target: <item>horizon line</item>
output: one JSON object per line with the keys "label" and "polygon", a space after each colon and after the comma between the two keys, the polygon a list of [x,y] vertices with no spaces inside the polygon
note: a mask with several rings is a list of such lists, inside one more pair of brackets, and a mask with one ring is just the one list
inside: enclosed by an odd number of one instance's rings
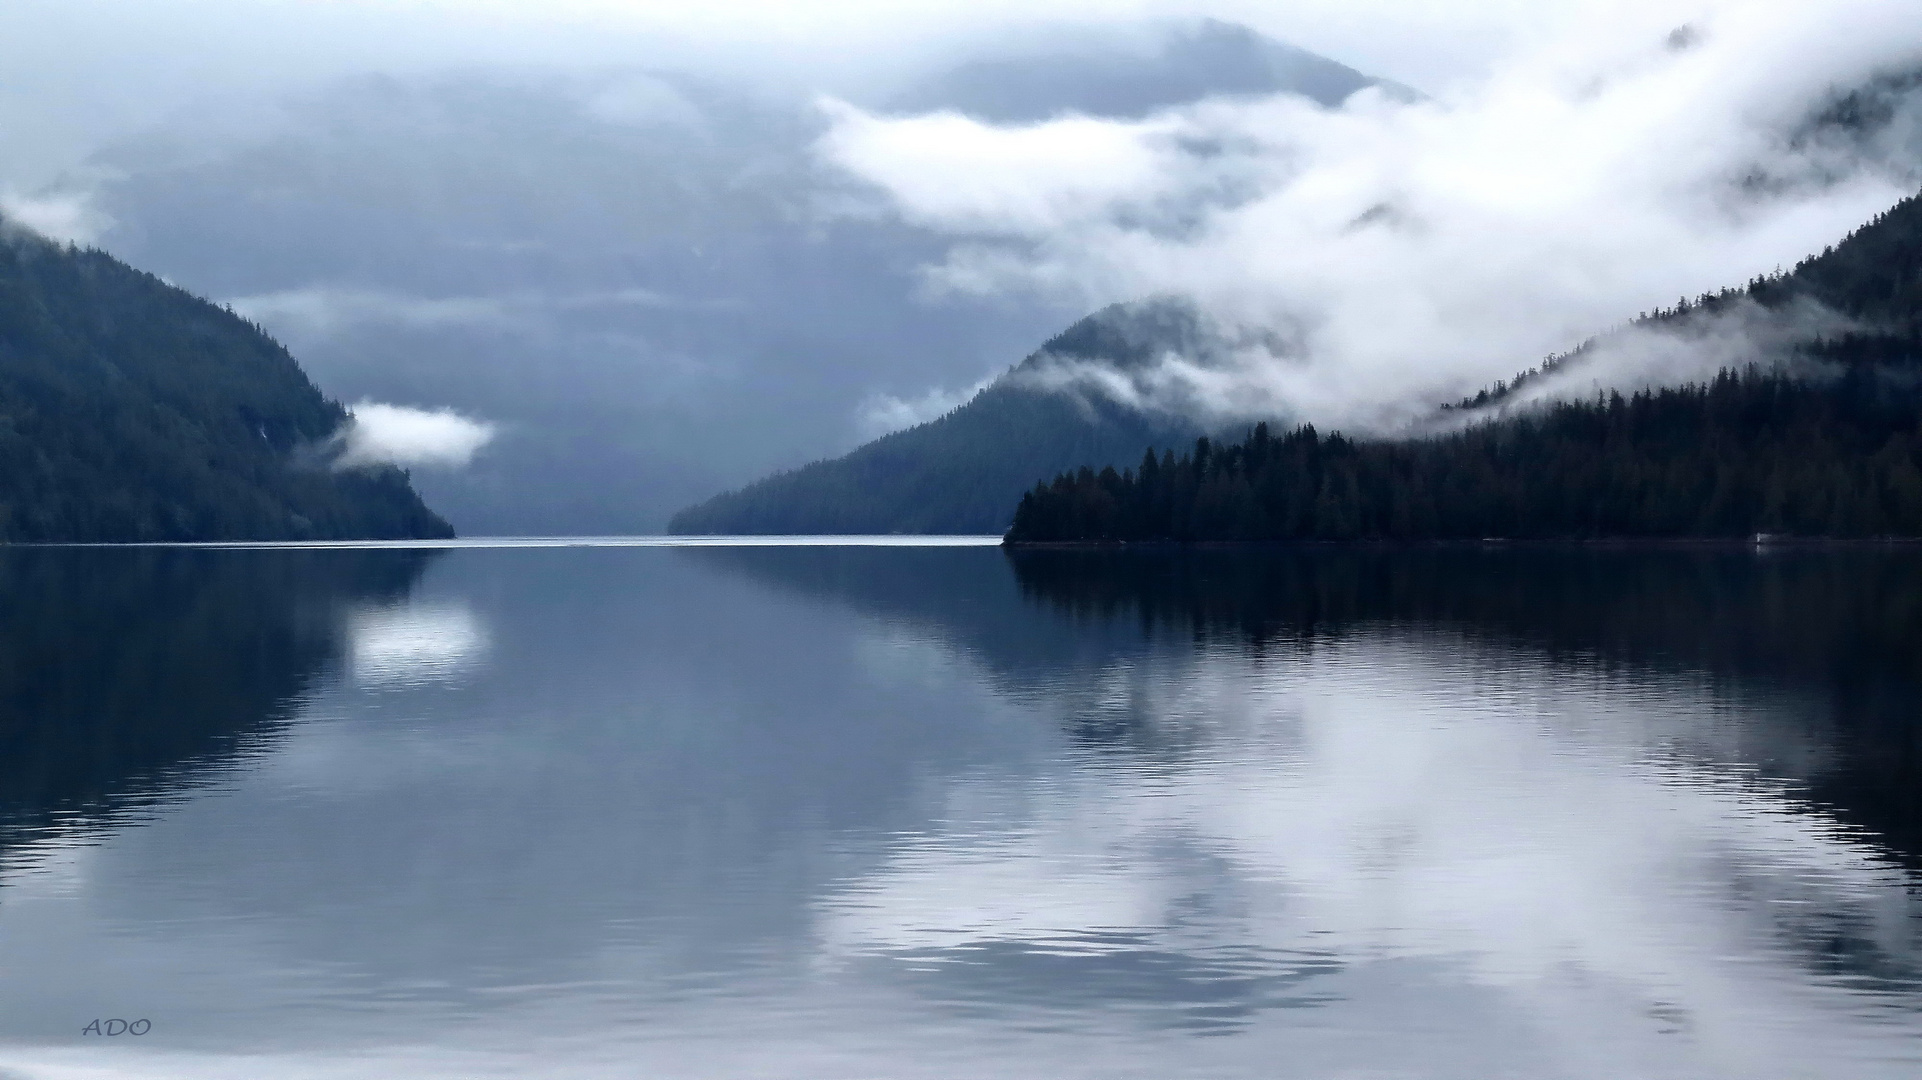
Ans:
{"label": "horizon line", "polygon": [[745,547],[980,547],[1000,545],[1002,535],[968,534],[904,535],[900,534],[712,535],[648,535],[550,536],[487,536],[429,539],[170,541],[118,542],[36,542],[0,544],[12,548],[164,548],[250,550],[273,549],[459,549]]}

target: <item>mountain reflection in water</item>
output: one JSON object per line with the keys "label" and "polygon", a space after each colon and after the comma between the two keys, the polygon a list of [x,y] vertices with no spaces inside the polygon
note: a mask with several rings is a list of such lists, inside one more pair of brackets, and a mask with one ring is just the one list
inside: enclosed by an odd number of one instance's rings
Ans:
{"label": "mountain reflection in water", "polygon": [[[1922,557],[1908,550],[1510,551],[1440,548],[1403,551],[1016,552],[1010,555],[1025,595],[1080,623],[1137,620],[1145,631],[1245,642],[1252,655],[1356,637],[1369,629],[1443,628],[1487,648],[1524,652],[1569,673],[1667,675],[1708,679],[1734,693],[1804,703],[1786,729],[1727,723],[1675,733],[1675,739],[1719,742],[1703,751],[1796,782],[1800,793],[1879,833],[1906,862],[1922,859]],[[1746,746],[1727,745],[1730,738],[1761,740]]]}
{"label": "mountain reflection in water", "polygon": [[257,749],[297,713],[301,696],[343,649],[342,608],[351,603],[378,609],[403,597],[433,553],[419,551],[267,552],[18,548],[0,551],[0,804],[0,848],[51,833],[114,820],[222,770],[249,747]]}
{"label": "mountain reflection in water", "polygon": [[[0,875],[0,1067],[26,1076],[481,1075],[706,1077],[1641,1076],[1911,1076],[1922,1052],[1922,957],[1916,942],[1922,559],[1902,552],[1109,551],[811,548],[454,551],[426,565],[380,552],[200,552],[181,562],[122,553],[50,552],[31,574],[2,561],[6,591],[42,614],[0,617],[6,736],[43,764],[4,773],[11,851]],[[153,1012],[139,1046],[88,1042],[87,1017]],[[58,626],[65,651],[27,630]]]}

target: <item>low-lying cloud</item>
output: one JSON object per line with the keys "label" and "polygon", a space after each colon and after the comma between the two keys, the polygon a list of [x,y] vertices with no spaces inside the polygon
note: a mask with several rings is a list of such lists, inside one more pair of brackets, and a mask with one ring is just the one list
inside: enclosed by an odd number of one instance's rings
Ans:
{"label": "low-lying cloud", "polygon": [[[1487,78],[1411,104],[1366,90],[1335,111],[1292,96],[1214,100],[1128,122],[1066,116],[1034,126],[999,127],[950,113],[891,118],[832,102],[821,158],[871,186],[893,215],[949,236],[945,257],[923,269],[930,289],[971,294],[1042,294],[1088,306],[1167,294],[1192,300],[1226,345],[1210,359],[1178,355],[1119,381],[1146,406],[1230,416],[1290,415],[1327,425],[1388,431],[1662,305],[1775,271],[1832,243],[1922,183],[1922,94],[1893,98],[1893,120],[1871,133],[1810,123],[1837,95],[1880,75],[1922,70],[1922,26],[1909,2],[1854,0],[1819,7],[1785,0],[1675,4],[1639,0],[1588,5],[1513,51]],[[1623,334],[1585,358],[1585,383],[1700,377],[1689,334],[1739,359],[1752,312],[1720,328]],[[1088,383],[1114,374],[1060,372]]]}
{"label": "low-lying cloud", "polygon": [[550,317],[555,313],[629,308],[726,310],[734,306],[730,301],[682,299],[639,286],[553,295],[520,290],[492,294],[425,297],[396,291],[342,286],[312,286],[233,298],[228,304],[236,313],[262,323],[322,334],[367,324],[384,324],[431,329],[462,326],[509,325]]}
{"label": "low-lying cloud", "polygon": [[465,466],[497,434],[495,425],[448,410],[424,410],[388,404],[363,401],[351,407],[349,425],[337,436],[339,451],[333,460],[336,469],[386,464],[407,467],[419,466],[457,468]]}
{"label": "low-lying cloud", "polygon": [[77,190],[60,190],[31,195],[14,192],[0,192],[0,219],[22,226],[51,240],[82,245],[93,244],[113,223],[111,217],[95,207],[89,192]]}
{"label": "low-lying cloud", "polygon": [[991,377],[959,390],[942,387],[931,388],[919,396],[906,398],[884,393],[873,394],[863,401],[857,413],[857,423],[863,437],[870,439],[923,424],[939,418],[968,402],[993,382]]}
{"label": "low-lying cloud", "polygon": [[312,332],[325,333],[369,322],[429,328],[502,322],[507,317],[506,305],[498,298],[482,296],[421,297],[369,289],[318,286],[234,298],[228,305],[238,314],[263,324],[290,325]]}
{"label": "low-lying cloud", "polygon": [[1586,343],[1575,356],[1545,366],[1498,401],[1497,409],[1510,410],[1542,401],[1587,397],[1606,390],[1624,391],[1707,381],[1722,370],[1739,369],[1748,364],[1798,363],[1795,347],[1812,339],[1833,338],[1861,327],[1858,323],[1803,297],[1779,307],[1766,307],[1745,297],[1711,312],[1703,309],[1657,321],[1638,323]]}

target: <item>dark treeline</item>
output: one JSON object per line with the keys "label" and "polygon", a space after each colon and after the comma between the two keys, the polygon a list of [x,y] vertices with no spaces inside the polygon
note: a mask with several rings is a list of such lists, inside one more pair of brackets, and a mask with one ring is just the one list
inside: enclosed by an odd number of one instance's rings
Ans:
{"label": "dark treeline", "polygon": [[1202,439],[1187,456],[1149,452],[1138,469],[1065,472],[1023,496],[1008,536],[1010,542],[1524,539],[1735,537],[1760,532],[1843,538],[1922,535],[1922,204],[1912,197],[1788,273],[1769,276],[1643,316],[1649,323],[1711,317],[1741,302],[1779,310],[1796,303],[1817,304],[1853,318],[1856,327],[1837,338],[1807,342],[1794,365],[1723,372],[1709,384],[1595,397],[1502,414],[1498,407],[1518,386],[1583,360],[1587,345],[1458,406],[1493,415],[1445,437],[1361,442],[1303,427],[1277,439],[1263,425],[1241,444],[1217,447]]}
{"label": "dark treeline", "polygon": [[1463,545],[1394,550],[1354,546],[1247,549],[1116,548],[1087,550],[1011,548],[1006,553],[1023,594],[1032,602],[1075,623],[1079,632],[1120,624],[1156,638],[1245,647],[1255,655],[1281,660],[1335,642],[1384,633],[1448,633],[1500,652],[1523,649],[1559,666],[1594,671],[1708,675],[1719,693],[1742,693],[1793,706],[1788,725],[1749,727],[1740,751],[1765,774],[1795,780],[1803,795],[1884,836],[1909,865],[1922,865],[1922,632],[1922,553],[1906,547],[1829,550],[1801,548],[1639,550]]}
{"label": "dark treeline", "polygon": [[1922,536],[1922,415],[1916,394],[1867,368],[1815,384],[1756,369],[1722,374],[1709,384],[1564,403],[1443,437],[1364,443],[1303,427],[1277,439],[1262,424],[1241,444],[1216,447],[1204,438],[1186,455],[1147,453],[1138,469],[1065,473],[1023,496],[1007,538],[1012,542],[1516,539],[1736,537],[1761,532],[1830,537]]}

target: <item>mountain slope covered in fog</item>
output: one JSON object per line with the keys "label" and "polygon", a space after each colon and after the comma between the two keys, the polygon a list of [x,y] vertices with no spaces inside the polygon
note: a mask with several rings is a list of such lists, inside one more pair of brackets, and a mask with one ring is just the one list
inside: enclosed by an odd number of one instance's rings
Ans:
{"label": "mountain slope covered in fog", "polygon": [[0,220],[0,541],[185,541],[261,539],[438,537],[452,535],[446,523],[425,507],[402,472],[386,465],[333,471],[314,451],[348,422],[346,410],[316,389],[286,350],[245,320],[99,252],[62,247]]}
{"label": "mountain slope covered in fog", "polygon": [[780,473],[681,511],[672,520],[669,531],[684,534],[879,533],[986,534],[1004,531],[1016,499],[1038,473],[1088,463],[1133,460],[1144,446],[1191,438],[1202,430],[1192,420],[1120,406],[1102,395],[1068,392],[1045,381],[1050,368],[1063,362],[1085,361],[1138,366],[1158,359],[1160,352],[1196,336],[1192,313],[1179,304],[1165,302],[1112,307],[1075,323],[957,409],[936,420],[877,439],[844,456]]}
{"label": "mountain slope covered in fog", "polygon": [[[1763,279],[1654,317],[1655,323],[1711,320],[1751,303],[1770,310],[1813,300],[1847,317],[1847,331],[1801,343],[1782,363],[1761,355],[1704,383],[1518,407],[1453,434],[1423,439],[1356,441],[1303,428],[1277,439],[1262,426],[1245,442],[1218,448],[1200,440],[1190,454],[1147,453],[1138,469],[1065,472],[1023,496],[1008,534],[1009,542],[1516,539],[1740,537],[1756,533],[1833,537],[1922,537],[1922,201],[1912,197],[1785,277]],[[1542,377],[1555,377],[1583,364],[1579,353]]]}

